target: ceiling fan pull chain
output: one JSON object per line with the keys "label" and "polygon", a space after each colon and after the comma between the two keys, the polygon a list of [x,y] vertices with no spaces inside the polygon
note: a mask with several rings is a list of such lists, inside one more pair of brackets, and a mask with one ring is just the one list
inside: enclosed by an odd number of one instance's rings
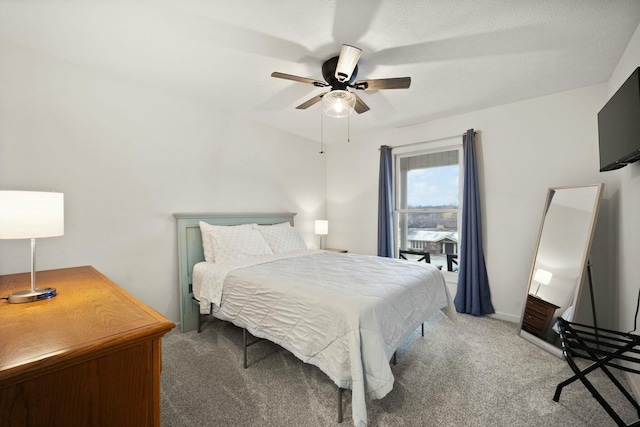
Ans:
{"label": "ceiling fan pull chain", "polygon": [[321,131],[320,146],[320,154],[324,154],[323,135],[323,113],[321,108],[320,111],[320,119],[321,117],[320,124]]}
{"label": "ceiling fan pull chain", "polygon": [[350,116],[351,115],[347,116],[348,129],[347,142],[350,142]]}

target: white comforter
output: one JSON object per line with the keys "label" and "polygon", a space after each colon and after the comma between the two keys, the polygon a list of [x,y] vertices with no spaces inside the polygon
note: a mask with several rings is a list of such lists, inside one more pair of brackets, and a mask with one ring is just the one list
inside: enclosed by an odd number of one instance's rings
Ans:
{"label": "white comforter", "polygon": [[245,328],[255,336],[265,338],[286,348],[302,361],[317,366],[332,379],[337,386],[352,390],[352,413],[355,426],[367,426],[366,399],[383,397],[392,389],[394,378],[388,362],[397,348],[424,320],[441,308],[451,317],[456,315],[442,273],[431,265],[380,257],[319,251],[308,251],[284,256],[270,256],[235,265],[219,265],[203,262],[194,266],[193,283],[194,296],[203,302],[202,310],[214,302],[213,315]]}

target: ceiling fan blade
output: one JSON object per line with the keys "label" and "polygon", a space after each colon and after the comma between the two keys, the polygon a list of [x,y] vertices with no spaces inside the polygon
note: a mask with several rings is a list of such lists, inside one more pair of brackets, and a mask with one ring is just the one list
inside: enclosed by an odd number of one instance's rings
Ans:
{"label": "ceiling fan blade", "polygon": [[272,72],[271,77],[279,78],[289,80],[305,83],[311,84],[317,87],[325,87],[329,86],[328,83],[313,79],[283,73],[277,72]]}
{"label": "ceiling fan blade", "polygon": [[354,95],[356,99],[356,103],[354,107],[354,110],[359,114],[361,114],[370,110],[370,109],[358,95],[352,92]]}
{"label": "ceiling fan blade", "polygon": [[372,80],[359,80],[354,83],[353,87],[360,90],[371,90],[394,89],[406,89],[410,87],[411,81],[411,77],[403,77],[401,78],[371,79]]}
{"label": "ceiling fan blade", "polygon": [[319,102],[326,93],[324,93],[316,96],[303,103],[296,107],[296,109],[305,109]]}

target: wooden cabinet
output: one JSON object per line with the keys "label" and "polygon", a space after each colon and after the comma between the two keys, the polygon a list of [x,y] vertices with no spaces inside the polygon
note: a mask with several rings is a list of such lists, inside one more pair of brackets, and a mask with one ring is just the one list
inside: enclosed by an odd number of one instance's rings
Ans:
{"label": "wooden cabinet", "polygon": [[[79,267],[37,272],[37,287],[53,287],[57,289],[57,296],[43,301],[21,304],[10,304],[6,301],[0,301],[0,424],[14,426],[160,426],[161,337],[172,329],[175,325],[116,285],[92,267]],[[0,276],[0,298],[30,286],[30,273]]]}
{"label": "wooden cabinet", "polygon": [[560,307],[549,302],[539,298],[533,295],[529,294],[527,299],[522,328],[526,331],[540,337],[544,337],[549,329],[555,311]]}

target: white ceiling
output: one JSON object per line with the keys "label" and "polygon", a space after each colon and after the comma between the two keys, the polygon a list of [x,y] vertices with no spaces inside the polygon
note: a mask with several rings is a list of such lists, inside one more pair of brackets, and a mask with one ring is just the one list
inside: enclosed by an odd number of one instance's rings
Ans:
{"label": "white ceiling", "polygon": [[[402,126],[607,81],[640,21],[640,0],[286,0],[58,1],[0,1],[0,38],[67,60],[223,108],[284,131],[319,140],[320,104],[303,111],[294,107],[325,90],[306,84],[271,78],[271,72],[276,71],[322,80],[321,63],[338,54],[343,43],[363,48],[357,78],[364,79],[411,76],[411,89],[358,93],[372,110],[350,120],[352,129]],[[328,126],[337,119],[325,119]]]}

